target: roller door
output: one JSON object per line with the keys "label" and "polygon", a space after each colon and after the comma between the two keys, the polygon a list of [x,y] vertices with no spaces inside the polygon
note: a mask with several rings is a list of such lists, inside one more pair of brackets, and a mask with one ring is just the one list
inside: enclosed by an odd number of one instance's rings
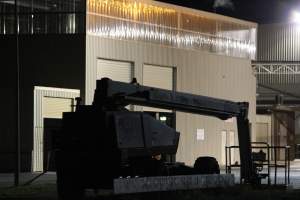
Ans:
{"label": "roller door", "polygon": [[[154,65],[144,64],[143,69],[143,85],[154,87],[156,87],[169,90],[173,90],[173,83],[174,71],[172,67],[166,67],[158,66]],[[171,111],[159,109],[147,107],[142,108],[144,111],[159,112],[169,112]]]}
{"label": "roller door", "polygon": [[146,65],[145,63],[143,70],[143,84],[147,86],[156,87],[171,90],[173,89],[173,68],[169,67],[164,67],[152,65]]}
{"label": "roller door", "polygon": [[97,78],[98,80],[104,77],[107,77],[113,80],[118,81],[127,82],[127,83],[131,82],[132,78],[132,66],[133,66],[131,62],[115,61],[112,60],[98,59],[97,64]]}
{"label": "roller door", "polygon": [[61,98],[47,97],[43,97],[43,103],[42,101],[43,109],[43,118],[48,118],[61,119],[62,117],[62,113],[65,112],[70,112],[72,111],[73,99],[69,98]]}

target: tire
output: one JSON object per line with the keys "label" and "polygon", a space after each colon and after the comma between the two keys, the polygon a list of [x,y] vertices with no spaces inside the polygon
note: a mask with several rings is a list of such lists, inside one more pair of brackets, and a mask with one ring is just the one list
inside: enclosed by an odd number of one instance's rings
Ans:
{"label": "tire", "polygon": [[217,161],[214,157],[198,157],[195,162],[194,165],[194,167],[195,173],[200,174],[220,174],[220,170],[219,165]]}

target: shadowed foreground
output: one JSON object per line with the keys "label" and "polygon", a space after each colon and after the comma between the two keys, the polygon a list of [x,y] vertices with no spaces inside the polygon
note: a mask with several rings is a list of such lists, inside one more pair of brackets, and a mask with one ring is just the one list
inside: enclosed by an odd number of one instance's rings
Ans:
{"label": "shadowed foreground", "polygon": [[[99,191],[97,195],[92,191],[87,191],[87,195],[86,199],[118,200],[154,200],[156,199],[161,200],[165,199],[180,200],[196,200],[201,199],[210,200],[219,199],[229,200],[241,199],[248,200],[252,199],[259,200],[279,200],[283,199],[287,200],[291,199],[299,199],[300,194],[300,190],[284,190],[279,188],[267,189],[251,189],[250,187],[242,186],[237,186],[233,188],[223,189],[197,190],[187,191],[162,192],[148,193],[132,195],[122,195],[112,196],[109,192]],[[57,200],[56,191],[56,184],[45,184],[43,185],[35,185],[15,187],[5,188],[0,188],[0,200],[4,199],[35,200],[39,199],[42,200]]]}

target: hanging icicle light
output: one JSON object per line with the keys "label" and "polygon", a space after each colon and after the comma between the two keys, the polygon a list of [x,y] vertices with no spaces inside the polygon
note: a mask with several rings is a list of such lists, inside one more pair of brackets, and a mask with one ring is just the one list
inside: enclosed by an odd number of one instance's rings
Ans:
{"label": "hanging icicle light", "polygon": [[[256,31],[252,31],[257,27],[244,27],[242,29],[240,24],[232,24],[229,29],[220,30],[220,24],[225,23],[221,21],[215,26],[216,21],[206,18],[192,15],[188,13],[184,13],[185,20],[182,19],[182,11],[156,5],[151,5],[151,1],[144,3],[146,1],[128,0],[88,0],[88,4],[87,33],[103,37],[128,40],[135,40],[173,46],[179,48],[190,48],[209,51],[225,55],[252,58],[254,58],[256,50],[255,35]],[[204,30],[204,27],[215,27],[215,30],[201,32],[201,28]],[[206,26],[201,27],[204,22]],[[194,27],[200,27],[199,30]]]}

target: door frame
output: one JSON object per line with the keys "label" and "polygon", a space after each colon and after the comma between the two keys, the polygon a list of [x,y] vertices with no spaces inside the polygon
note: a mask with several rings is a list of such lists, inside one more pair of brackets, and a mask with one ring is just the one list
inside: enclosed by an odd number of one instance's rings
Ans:
{"label": "door frame", "polygon": [[35,172],[41,172],[44,170],[43,161],[44,158],[43,153],[44,138],[42,137],[44,136],[43,129],[43,115],[42,117],[43,111],[43,97],[65,98],[74,99],[80,96],[80,90],[74,89],[59,88],[49,87],[35,86],[34,89],[34,110],[33,133],[33,140],[32,163],[32,171]]}

